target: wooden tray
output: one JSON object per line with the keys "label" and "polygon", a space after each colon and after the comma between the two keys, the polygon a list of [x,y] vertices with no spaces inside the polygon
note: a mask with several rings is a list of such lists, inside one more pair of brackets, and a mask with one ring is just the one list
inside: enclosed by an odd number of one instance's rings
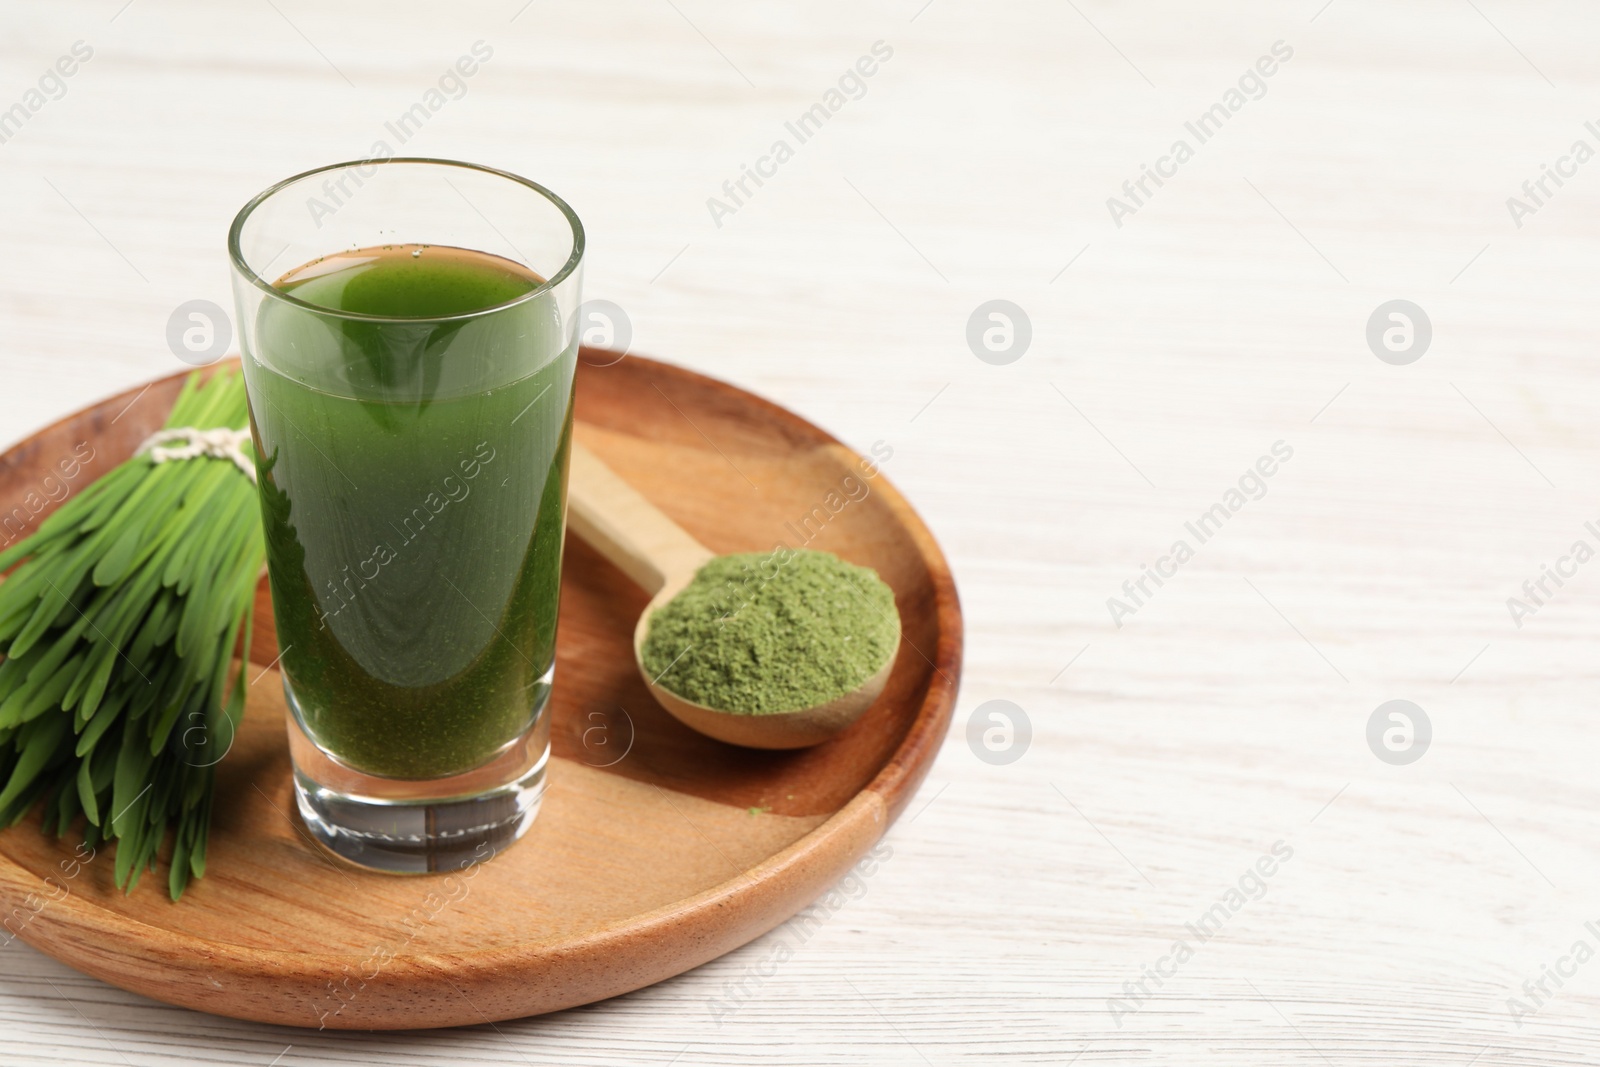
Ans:
{"label": "wooden tray", "polygon": [[[690,732],[651,701],[633,666],[629,641],[645,595],[581,541],[568,537],[553,710],[554,760],[542,812],[525,839],[500,857],[459,875],[394,877],[349,868],[310,843],[295,814],[266,583],[258,591],[248,714],[220,773],[207,874],[172,905],[162,876],[150,876],[128,897],[113,888],[110,850],[77,864],[72,843],[41,834],[36,816],[0,835],[0,923],[41,951],[112,984],[178,1005],[251,1020],[312,1028],[399,1029],[474,1024],[558,1010],[628,992],[691,969],[757,937],[814,900],[863,856],[904,808],[933,760],[948,728],[961,661],[962,621],[949,569],[931,534],[881,473],[866,483],[871,493],[833,513],[828,495],[858,471],[858,457],[810,422],[730,385],[650,360],[585,349],[577,386],[578,438],[715,552],[750,551],[790,543],[807,517],[812,546],[876,568],[895,591],[905,634],[893,675],[881,699],[848,732],[817,748],[788,753],[740,750]],[[36,524],[62,490],[77,491],[127,456],[166,416],[182,375],[119,395],[57,423],[0,456],[0,522],[17,507]],[[68,481],[58,464],[86,441],[95,457]]]}

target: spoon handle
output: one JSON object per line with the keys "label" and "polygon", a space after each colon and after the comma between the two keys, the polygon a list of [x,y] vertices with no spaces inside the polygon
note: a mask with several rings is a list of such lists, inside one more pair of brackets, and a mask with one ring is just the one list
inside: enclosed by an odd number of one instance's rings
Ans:
{"label": "spoon handle", "polygon": [[571,446],[568,504],[570,528],[654,597],[670,579],[690,576],[714,554],[681,528],[575,439]]}

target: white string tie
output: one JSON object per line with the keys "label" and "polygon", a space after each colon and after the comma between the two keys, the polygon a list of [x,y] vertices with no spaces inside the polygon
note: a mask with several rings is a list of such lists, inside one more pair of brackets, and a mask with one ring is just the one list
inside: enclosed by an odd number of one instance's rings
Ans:
{"label": "white string tie", "polygon": [[153,464],[159,464],[174,460],[187,460],[204,456],[231,460],[253,483],[257,480],[254,464],[240,449],[251,439],[248,427],[235,430],[222,427],[204,430],[192,427],[162,429],[153,434],[142,443],[136,454],[149,453]]}

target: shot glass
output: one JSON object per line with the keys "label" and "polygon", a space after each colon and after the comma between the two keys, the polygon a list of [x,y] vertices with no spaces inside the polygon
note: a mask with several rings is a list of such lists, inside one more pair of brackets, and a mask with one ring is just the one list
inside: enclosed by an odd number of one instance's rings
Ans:
{"label": "shot glass", "polygon": [[533,822],[542,796],[549,751],[548,702],[553,679],[584,234],[576,214],[551,191],[508,172],[447,160],[393,158],[332,165],[289,178],[253,198],[232,222],[229,249],[254,444],[298,809],[313,838],[352,863],[396,873],[455,870],[487,858],[518,839]]}

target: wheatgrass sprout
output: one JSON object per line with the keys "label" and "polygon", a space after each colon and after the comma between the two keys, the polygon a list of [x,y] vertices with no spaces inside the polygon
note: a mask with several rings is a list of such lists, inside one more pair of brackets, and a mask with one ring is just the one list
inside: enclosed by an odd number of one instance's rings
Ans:
{"label": "wheatgrass sprout", "polygon": [[[256,489],[232,460],[210,456],[157,462],[148,451],[129,459],[69,499],[31,535],[0,555],[0,627],[0,827],[17,823],[38,803],[45,831],[64,837],[83,817],[83,835],[91,846],[115,840],[115,883],[130,892],[170,839],[168,889],[174,901],[204,869],[216,763],[230,746],[244,708],[244,670],[231,671],[236,647],[249,648],[252,604],[264,554]],[[223,369],[202,384],[198,371],[185,382],[165,425],[169,428],[238,429],[248,422],[243,378],[236,369]]]}

